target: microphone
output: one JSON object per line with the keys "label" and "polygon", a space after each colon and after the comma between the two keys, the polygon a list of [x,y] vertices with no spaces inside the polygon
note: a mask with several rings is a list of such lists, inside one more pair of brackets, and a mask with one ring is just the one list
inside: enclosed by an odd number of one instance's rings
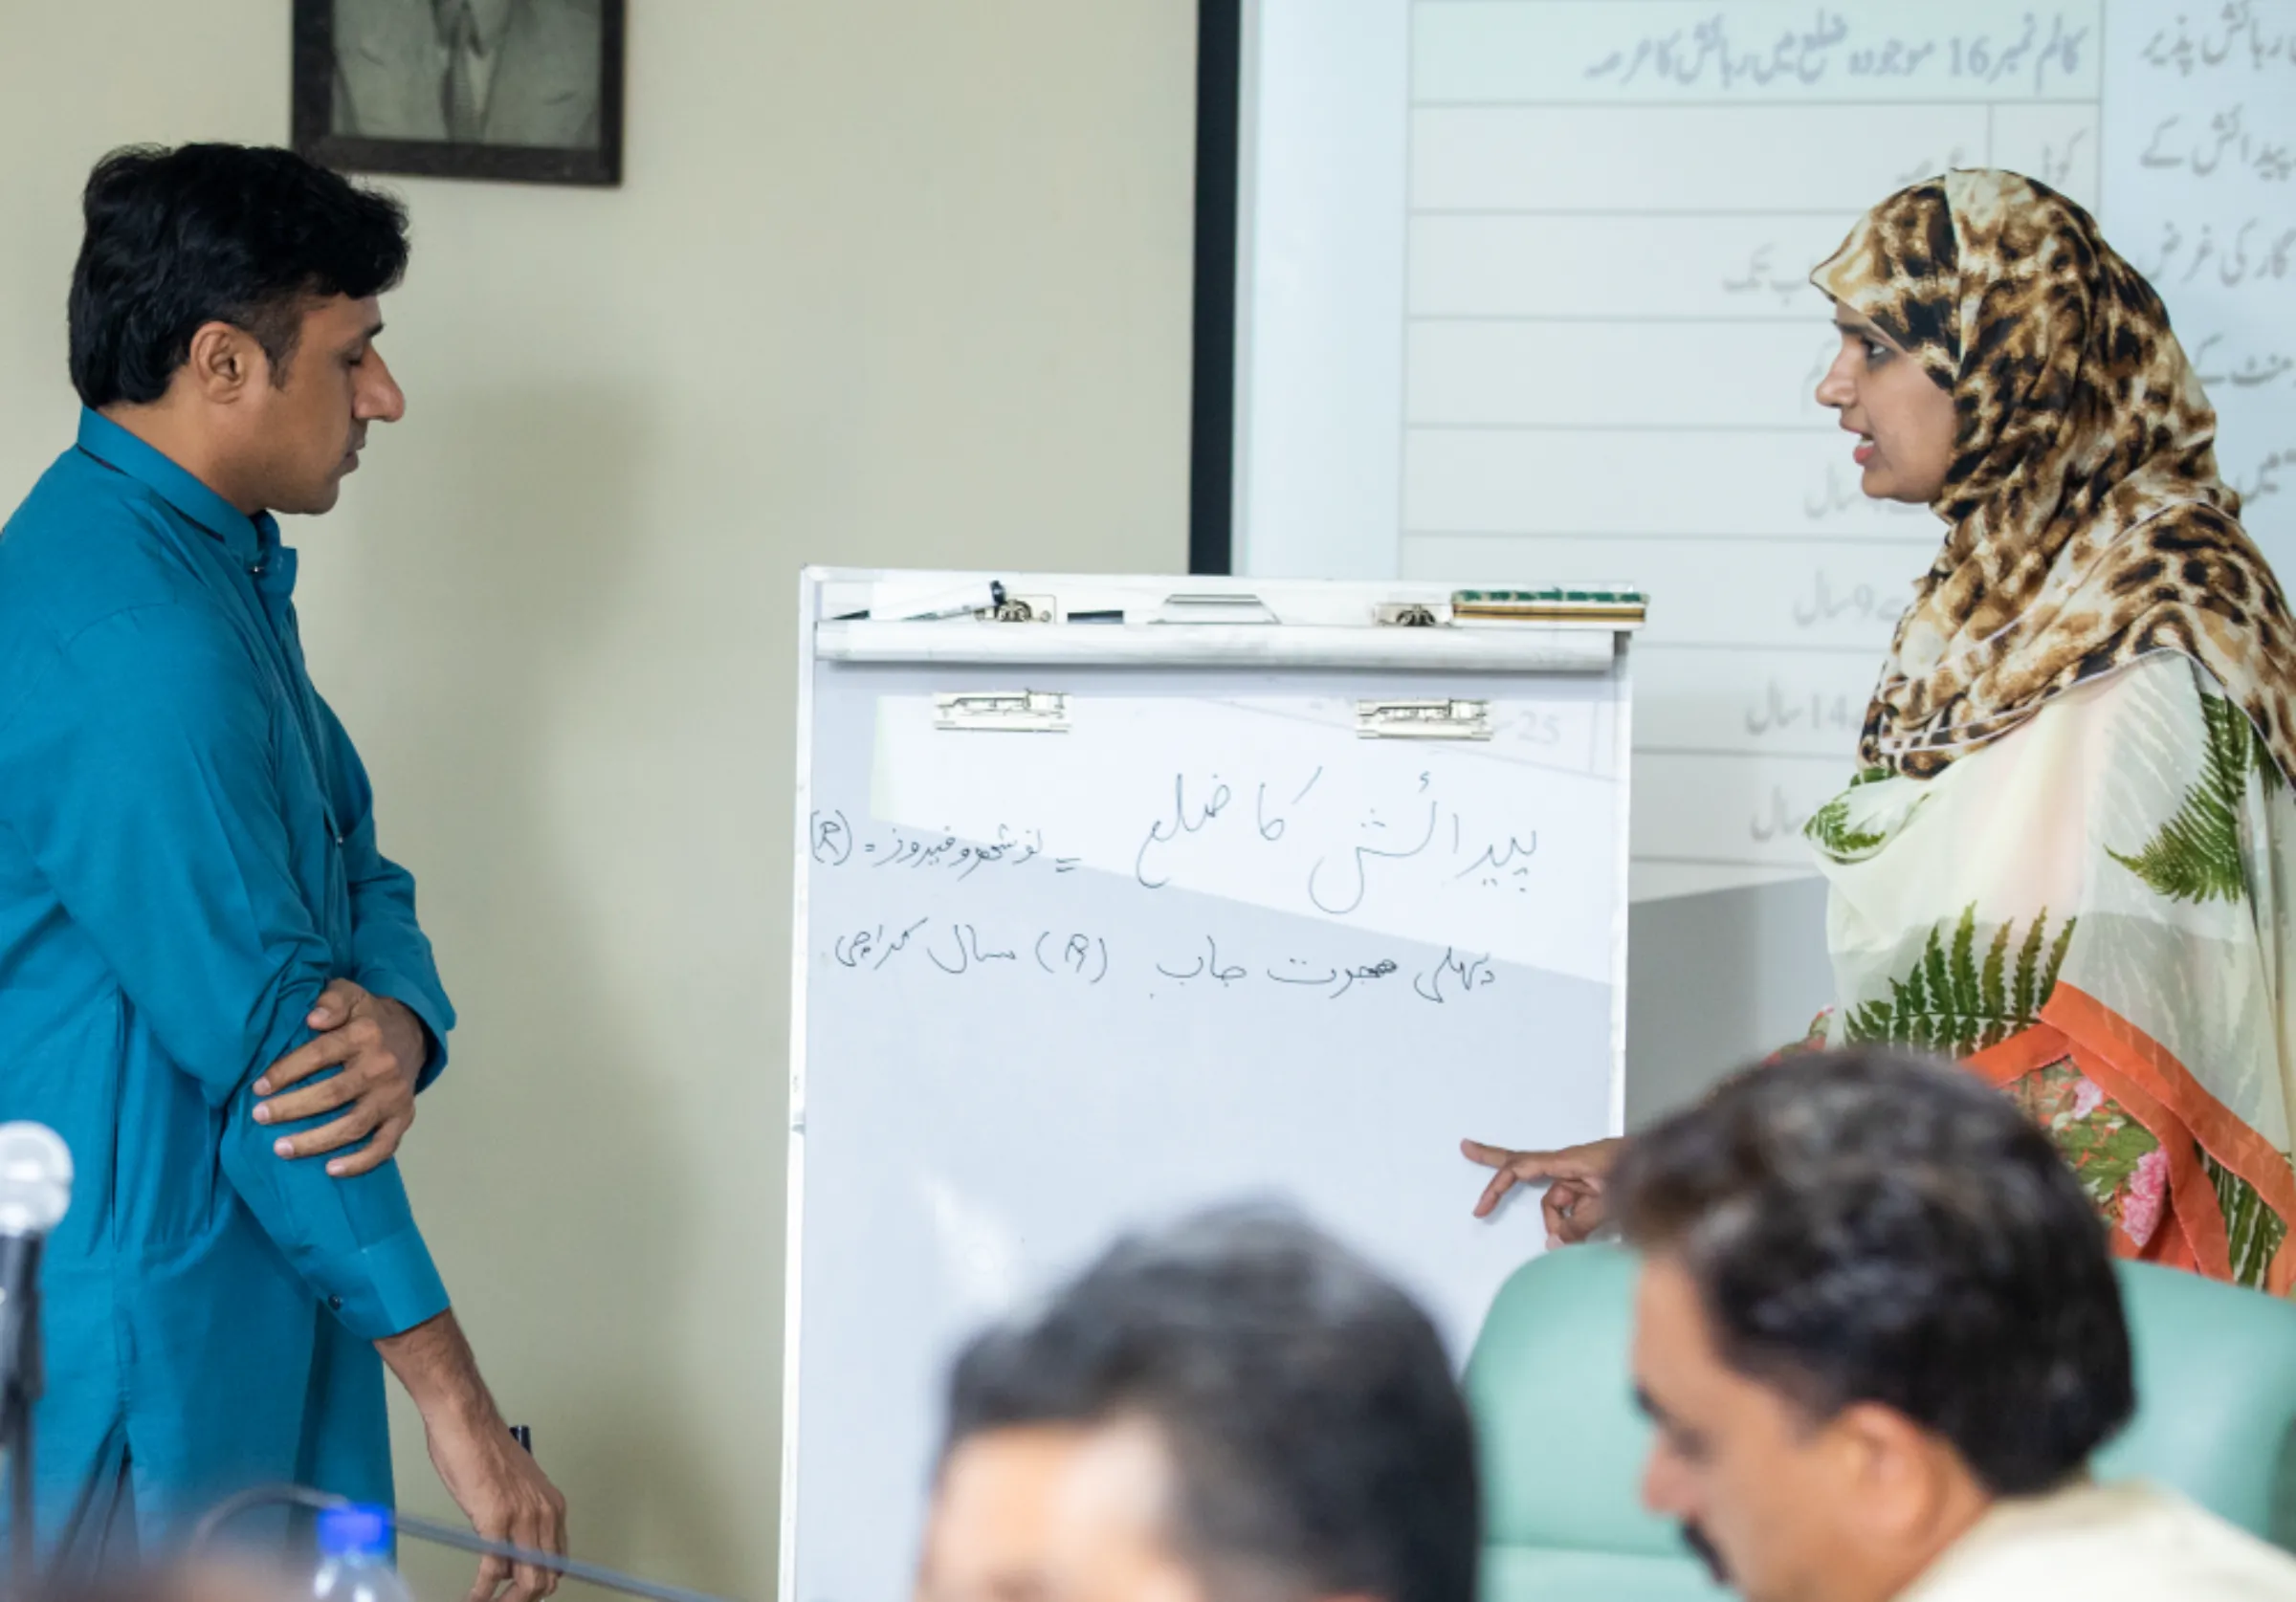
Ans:
{"label": "microphone", "polygon": [[37,1266],[42,1242],[68,1210],[74,1165],[67,1146],[53,1130],[35,1122],[0,1124],[0,1402],[37,1400],[42,1384],[37,1306]]}
{"label": "microphone", "polygon": [[11,1567],[17,1595],[31,1595],[36,1577],[33,1485],[33,1409],[44,1387],[38,1298],[38,1262],[43,1241],[68,1210],[73,1169],[69,1148],[52,1130],[31,1121],[0,1124],[0,1446],[8,1457]]}
{"label": "microphone", "polygon": [[37,1123],[18,1121],[0,1125],[0,1235],[46,1237],[68,1210],[74,1167],[68,1147],[51,1129]]}

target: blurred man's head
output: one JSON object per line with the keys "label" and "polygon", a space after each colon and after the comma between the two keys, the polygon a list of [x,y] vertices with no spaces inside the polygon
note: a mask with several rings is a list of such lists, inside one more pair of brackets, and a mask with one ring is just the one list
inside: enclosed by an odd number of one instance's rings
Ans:
{"label": "blurred man's head", "polygon": [[1644,1493],[1753,1602],[1875,1602],[1896,1594],[1998,1498],[2042,1493],[2071,1481],[2134,1407],[2130,1345],[2102,1222],[2046,1136],[1997,1092],[1966,1073],[1874,1052],[1806,1057],[1745,1075],[1634,1141],[1612,1182],[1623,1227],[1644,1254],[1632,1363],[1640,1394],[1658,1429]]}
{"label": "blurred man's head", "polygon": [[93,170],[83,197],[85,230],[69,297],[71,378],[83,403],[148,439],[241,510],[314,514],[331,509],[372,423],[397,421],[405,400],[373,344],[382,325],[377,298],[399,280],[408,258],[404,209],[286,150],[209,144],[114,152]]}
{"label": "blurred man's head", "polygon": [[1473,1602],[1480,1528],[1471,1425],[1435,1328],[1405,1295],[1329,1240],[1281,1214],[1225,1210],[1118,1244],[1032,1317],[984,1333],[961,1355],[951,1380],[948,1425],[918,1585],[921,1602]]}

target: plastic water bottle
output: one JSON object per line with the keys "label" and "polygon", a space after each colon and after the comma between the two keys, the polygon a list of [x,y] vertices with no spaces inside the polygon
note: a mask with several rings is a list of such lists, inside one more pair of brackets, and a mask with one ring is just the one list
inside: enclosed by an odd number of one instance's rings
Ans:
{"label": "plastic water bottle", "polygon": [[320,1560],[312,1588],[313,1602],[412,1602],[411,1595],[391,1563],[390,1517],[384,1508],[356,1505],[326,1509],[320,1514],[317,1525],[317,1543]]}

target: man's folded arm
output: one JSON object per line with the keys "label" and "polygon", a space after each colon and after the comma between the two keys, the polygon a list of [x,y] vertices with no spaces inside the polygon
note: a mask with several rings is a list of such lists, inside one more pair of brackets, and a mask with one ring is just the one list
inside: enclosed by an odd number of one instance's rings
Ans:
{"label": "man's folded arm", "polygon": [[282,813],[276,744],[293,734],[274,725],[246,648],[221,618],[186,604],[159,604],[117,612],[79,631],[5,713],[0,731],[0,820],[16,832],[74,924],[91,939],[170,1059],[226,1116],[221,1159],[229,1180],[298,1272],[357,1335],[373,1340],[415,1327],[444,1310],[449,1300],[415,1224],[395,1162],[350,1179],[330,1176],[321,1163],[281,1160],[272,1143],[299,1127],[256,1125],[250,1085],[264,1068],[312,1037],[306,1019],[337,966],[298,884],[296,853],[334,849],[316,818],[298,841]]}

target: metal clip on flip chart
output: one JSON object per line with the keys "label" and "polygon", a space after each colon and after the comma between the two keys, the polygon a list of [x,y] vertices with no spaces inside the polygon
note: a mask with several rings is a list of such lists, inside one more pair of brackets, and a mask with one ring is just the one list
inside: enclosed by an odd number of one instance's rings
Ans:
{"label": "metal clip on flip chart", "polygon": [[1281,621],[1275,612],[1256,595],[1239,593],[1203,592],[1169,594],[1153,621],[1160,624],[1188,625],[1276,625]]}
{"label": "metal clip on flip chart", "polygon": [[1380,603],[1375,609],[1375,621],[1381,626],[1434,627],[1445,625],[1451,621],[1449,608],[1420,602]]}
{"label": "metal clip on flip chart", "polygon": [[1043,733],[1068,733],[1070,726],[1068,695],[1058,692],[1023,691],[940,693],[935,694],[937,730]]}
{"label": "metal clip on flip chart", "polygon": [[1359,700],[1357,705],[1357,729],[1360,737],[1488,740],[1492,736],[1489,702],[1484,699],[1427,699]]}

